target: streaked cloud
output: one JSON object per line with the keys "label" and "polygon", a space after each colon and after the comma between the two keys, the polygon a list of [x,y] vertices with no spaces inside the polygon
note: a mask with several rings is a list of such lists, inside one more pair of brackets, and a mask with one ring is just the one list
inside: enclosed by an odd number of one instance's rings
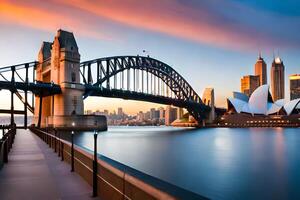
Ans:
{"label": "streaked cloud", "polygon": [[0,22],[3,23],[12,24],[12,23],[46,31],[55,32],[57,29],[62,28],[70,30],[76,32],[76,34],[82,35],[98,39],[108,39],[109,37],[95,30],[91,29],[89,24],[84,20],[80,19],[80,17],[75,17],[69,13],[57,12],[53,8],[38,7],[32,4],[31,5],[32,1],[28,1],[28,4],[20,3],[18,1],[0,0]]}
{"label": "streaked cloud", "polygon": [[[281,47],[282,48],[299,47],[300,39],[297,34],[300,26],[300,19],[298,15],[287,16],[255,8],[237,1],[231,0],[226,1],[216,0],[204,0],[200,1],[192,0],[112,0],[55,0],[41,1],[29,0],[25,1],[15,0],[0,0],[0,21],[10,23],[16,23],[38,29],[53,31],[59,28],[63,28],[70,29],[78,34],[96,38],[109,38],[114,37],[118,39],[123,36],[121,32],[113,30],[113,26],[120,26],[119,30],[123,28],[132,31],[139,29],[162,34],[211,46],[232,49],[253,49]],[[109,23],[113,23],[110,27]]]}

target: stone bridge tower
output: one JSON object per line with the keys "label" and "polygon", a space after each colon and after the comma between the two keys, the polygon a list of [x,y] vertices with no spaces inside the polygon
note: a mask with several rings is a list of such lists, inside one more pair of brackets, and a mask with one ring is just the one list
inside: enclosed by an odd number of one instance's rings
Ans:
{"label": "stone bridge tower", "polygon": [[[36,70],[36,80],[44,82],[52,82],[61,86],[62,94],[58,94],[50,97],[47,97],[42,100],[42,104],[41,127],[50,126],[48,125],[62,123],[67,124],[74,120],[71,116],[83,115],[84,108],[83,105],[83,100],[82,96],[84,91],[84,86],[80,82],[80,56],[77,45],[73,33],[61,30],[58,30],[53,43],[43,42],[38,57],[39,64]],[[39,110],[40,99],[36,96],[35,107],[35,124],[37,121]]]}
{"label": "stone bridge tower", "polygon": [[211,107],[211,110],[208,115],[206,121],[205,119],[205,123],[213,123],[213,121],[214,121],[216,117],[215,108],[215,102],[214,89],[212,88],[206,88],[204,91],[203,95],[202,100],[204,104]]}

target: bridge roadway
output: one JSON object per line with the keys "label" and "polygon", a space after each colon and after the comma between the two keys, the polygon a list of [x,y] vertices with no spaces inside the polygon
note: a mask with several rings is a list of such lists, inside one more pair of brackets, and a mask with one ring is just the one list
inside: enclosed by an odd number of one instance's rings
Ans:
{"label": "bridge roadway", "polygon": [[77,173],[70,173],[70,165],[61,161],[53,151],[53,149],[49,148],[42,140],[28,130],[22,130],[18,129],[14,144],[9,156],[9,161],[0,172],[0,200],[16,200],[20,199],[27,200],[41,200],[39,199],[48,200],[58,199],[67,200],[77,200],[81,199],[85,200],[96,199],[91,197],[92,189]]}

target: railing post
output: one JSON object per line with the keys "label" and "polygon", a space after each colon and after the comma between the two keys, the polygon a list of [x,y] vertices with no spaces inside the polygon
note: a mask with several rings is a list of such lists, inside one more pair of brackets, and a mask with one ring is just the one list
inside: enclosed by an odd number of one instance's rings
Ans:
{"label": "railing post", "polygon": [[52,138],[50,134],[48,132],[47,136],[48,134],[49,143],[48,144],[51,149],[52,147]]}
{"label": "railing post", "polygon": [[72,131],[71,136],[71,172],[74,172],[74,131]]}
{"label": "railing post", "polygon": [[42,102],[43,98],[41,94],[40,95],[39,109],[38,118],[38,125],[37,125],[39,129],[41,126],[41,122],[42,108]]}
{"label": "railing post", "polygon": [[[62,133],[58,132],[58,140],[59,138],[58,147],[58,157],[62,156],[61,155],[61,134]],[[55,130],[56,130],[56,129],[55,128]]]}
{"label": "railing post", "polygon": [[5,139],[4,144],[4,150],[3,161],[4,163],[8,163],[8,146],[7,141],[8,143],[7,139]]}
{"label": "railing post", "polygon": [[61,151],[61,161],[64,161],[64,144],[61,140],[61,149],[60,147]]}
{"label": "railing post", "polygon": [[96,197],[97,195],[97,184],[98,186],[97,181],[97,136],[98,134],[95,130],[94,132],[94,153],[93,168],[93,197]]}
{"label": "railing post", "polygon": [[56,154],[57,150],[57,133],[55,129],[54,130],[54,136],[55,134],[54,143],[54,151]]}

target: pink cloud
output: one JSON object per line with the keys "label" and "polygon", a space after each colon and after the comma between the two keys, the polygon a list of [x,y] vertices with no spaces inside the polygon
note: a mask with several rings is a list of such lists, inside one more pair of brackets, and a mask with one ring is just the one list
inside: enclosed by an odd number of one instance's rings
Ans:
{"label": "pink cloud", "polygon": [[6,0],[2,0],[0,3],[0,22],[9,24],[13,23],[21,25],[30,27],[36,29],[54,32],[60,28],[64,28],[75,32],[82,35],[98,39],[108,39],[108,36],[94,30],[89,28],[91,27],[84,21],[79,19],[74,20],[74,17],[67,14],[63,14],[59,12],[51,11],[51,9],[47,9],[31,5],[19,4],[18,3]]}
{"label": "pink cloud", "polygon": [[[258,40],[250,33],[242,34],[243,30],[236,30],[240,27],[234,27],[230,25],[219,23],[209,11],[204,8],[199,7],[195,8],[186,6],[173,0],[153,0],[149,1],[131,0],[96,0],[92,1],[78,0],[55,0],[55,1],[79,8],[100,17],[104,17],[111,20],[134,27],[162,33],[181,38],[190,40],[215,46],[234,48],[257,48]],[[267,38],[263,42],[268,43]]]}
{"label": "pink cloud", "polygon": [[[180,3],[180,1],[168,0],[86,0],[55,0],[43,1],[29,0],[25,1],[13,0],[2,0],[0,3],[0,21],[12,22],[38,29],[46,30],[52,32],[59,28],[65,28],[82,35],[99,39],[117,39],[123,35],[119,31],[114,32],[111,26],[104,26],[102,24],[113,23],[164,34],[183,39],[197,42],[203,44],[231,49],[257,49],[263,46],[272,46],[272,38],[262,32],[249,28],[245,28],[241,22],[237,23],[238,20],[230,20],[220,17],[210,10],[205,5],[194,7],[185,3]],[[214,6],[225,6],[227,13],[232,7],[233,13],[236,8],[244,9],[231,4],[217,3],[214,0]]]}

